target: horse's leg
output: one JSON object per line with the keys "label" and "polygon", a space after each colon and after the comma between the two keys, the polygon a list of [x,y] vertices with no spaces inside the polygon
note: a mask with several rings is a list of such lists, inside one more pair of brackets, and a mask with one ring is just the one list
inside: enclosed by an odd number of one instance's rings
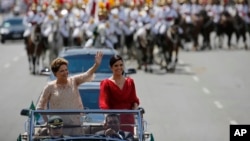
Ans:
{"label": "horse's leg", "polygon": [[147,72],[148,70],[148,63],[147,62],[148,58],[147,51],[147,47],[142,47],[141,52],[142,50],[142,63],[144,67],[144,71]]}
{"label": "horse's leg", "polygon": [[179,46],[176,46],[175,51],[176,51],[175,55],[176,53],[175,59],[175,63],[178,63],[179,59],[178,60],[179,56]]}
{"label": "horse's leg", "polygon": [[123,34],[121,35],[119,36],[121,36],[120,39],[119,46],[120,46],[118,50],[118,51],[123,57],[124,53],[124,51],[123,53],[125,44],[124,38],[125,38]]}
{"label": "horse's leg", "polygon": [[244,46],[244,47],[247,51],[247,42],[246,33],[246,29],[242,29],[244,30],[242,33],[243,40]]}
{"label": "horse's leg", "polygon": [[164,49],[163,52],[163,60],[166,64],[166,68],[165,66],[166,71],[168,71],[169,59],[169,54],[168,50]]}
{"label": "horse's leg", "polygon": [[202,34],[203,38],[203,41],[201,49],[202,50],[206,49],[208,46],[208,40],[206,34]]}
{"label": "horse's leg", "polygon": [[175,54],[175,61],[174,59],[175,63],[178,63],[179,59],[178,60],[179,56],[178,57],[179,53],[179,43],[180,45],[179,41],[175,44],[174,48]]}
{"label": "horse's leg", "polygon": [[138,44],[137,43],[138,47],[136,47],[136,51],[137,49],[136,53],[137,51],[136,58],[138,65],[138,69],[140,70],[144,64],[143,65],[144,61],[143,58],[144,60],[144,53],[143,48],[140,42],[140,41],[141,40],[139,36],[137,40]]}
{"label": "horse's leg", "polygon": [[41,57],[42,61],[41,59],[42,63],[42,69],[45,65],[46,67],[45,61],[46,57],[47,53],[46,55],[47,49],[45,47],[43,51],[42,52]]}
{"label": "horse's leg", "polygon": [[34,74],[35,76],[36,70],[36,56],[32,55],[31,58],[32,56],[32,67],[33,65],[32,70],[32,74]]}
{"label": "horse's leg", "polygon": [[129,59],[133,59],[131,58],[136,59],[137,58],[137,54],[134,53],[137,52],[137,47],[135,47],[139,45],[135,42],[134,43],[133,36],[134,35],[130,35],[129,38],[128,43],[129,41],[128,49],[127,47],[128,55]]}
{"label": "horse's leg", "polygon": [[223,32],[222,26],[219,25],[221,24],[215,23],[214,27],[215,29],[214,28],[215,32],[214,42],[216,42],[216,45],[215,46],[220,49],[222,48],[223,44],[223,39],[222,35],[223,37],[222,30]]}
{"label": "horse's leg", "polygon": [[137,51],[138,49],[137,54],[135,59],[137,60],[138,65],[137,69],[141,70],[142,66],[142,53],[140,47],[139,48],[138,46]]}
{"label": "horse's leg", "polygon": [[218,35],[218,46],[220,49],[223,48],[223,43],[224,35],[220,33]]}
{"label": "horse's leg", "polygon": [[211,51],[212,49],[211,42],[210,38],[211,32],[207,32],[206,35],[206,42],[207,46]]}
{"label": "horse's leg", "polygon": [[151,66],[153,63],[154,58],[153,53],[154,49],[154,45],[152,41],[148,41],[149,45],[148,43],[147,50],[147,63],[149,68],[149,72],[151,72],[152,74],[153,70]]}
{"label": "horse's leg", "polygon": [[29,66],[29,70],[32,74],[33,72],[33,60],[32,55],[28,54],[28,58]]}
{"label": "horse's leg", "polygon": [[35,65],[36,69],[35,70],[35,74],[39,74],[40,72],[39,73],[40,69],[40,58],[41,60],[40,55],[38,55],[37,57],[36,55]]}
{"label": "horse's leg", "polygon": [[197,51],[198,49],[198,37],[199,36],[195,35],[193,37],[193,50]]}
{"label": "horse's leg", "polygon": [[[55,59],[55,48],[54,50],[55,46],[52,45],[50,49],[49,50],[49,62],[50,62],[54,61],[52,60]],[[54,44],[53,42],[52,44]]]}
{"label": "horse's leg", "polygon": [[229,49],[231,49],[231,43],[232,33],[229,33],[228,36],[227,44]]}

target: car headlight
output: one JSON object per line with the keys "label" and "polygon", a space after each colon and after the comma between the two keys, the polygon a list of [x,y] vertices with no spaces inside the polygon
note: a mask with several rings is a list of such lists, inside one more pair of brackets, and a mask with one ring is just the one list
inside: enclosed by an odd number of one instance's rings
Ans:
{"label": "car headlight", "polygon": [[10,32],[9,29],[5,28],[1,28],[0,31],[1,34],[8,34]]}

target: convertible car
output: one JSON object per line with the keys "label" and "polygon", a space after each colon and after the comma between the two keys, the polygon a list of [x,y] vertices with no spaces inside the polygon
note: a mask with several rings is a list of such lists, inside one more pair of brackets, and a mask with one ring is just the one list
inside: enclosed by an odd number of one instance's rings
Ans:
{"label": "convertible car", "polygon": [[[99,131],[104,130],[104,121],[105,115],[110,113],[119,115],[124,114],[133,114],[135,118],[135,124],[129,126],[134,126],[134,132],[133,141],[152,141],[152,135],[144,131],[144,126],[143,118],[141,110],[107,110],[91,109],[79,110],[36,110],[24,109],[21,111],[21,115],[29,117],[27,121],[25,129],[26,129],[25,133],[21,134],[18,139],[20,141],[40,141],[48,139],[52,141],[62,141],[60,140],[67,141],[124,141],[124,140],[117,138],[108,137],[95,134]],[[75,135],[67,134],[63,138],[51,139],[47,131],[47,124],[43,120],[42,116],[50,116],[52,115],[58,115],[65,118],[66,117],[70,118],[76,116],[80,116],[80,121],[78,125],[67,125],[63,124],[63,130],[71,130],[80,129],[83,131],[82,134],[73,134]]]}
{"label": "convertible car", "polygon": [[[102,49],[104,56],[102,62],[102,64],[97,71],[95,79],[91,82],[86,82],[79,86],[80,95],[82,100],[84,104],[85,109],[69,111],[70,110],[35,110],[35,104],[32,103],[29,109],[24,109],[20,112],[22,116],[28,116],[27,120],[24,125],[26,131],[18,136],[18,141],[36,141],[45,140],[49,138],[47,130],[47,125],[43,120],[43,116],[57,115],[64,116],[80,116],[80,125],[63,125],[63,129],[80,128],[84,130],[84,134],[73,135],[69,134],[62,139],[55,139],[55,141],[59,140],[76,141],[115,141],[119,141],[122,139],[104,137],[95,135],[96,132],[103,129],[103,126],[105,114],[111,113],[124,114],[134,114],[135,119],[136,123],[130,126],[134,126],[134,141],[154,141],[151,133],[146,132],[145,127],[147,122],[144,122],[142,116],[143,110],[103,110],[99,109],[98,102],[99,95],[100,89],[100,81],[112,75],[109,66],[109,61],[110,57],[117,53],[112,50],[108,49]],[[95,54],[98,49],[93,48],[87,49],[78,49],[72,48],[70,49],[66,49],[61,52],[59,56],[64,58],[68,60],[69,64],[69,70],[71,75],[83,72],[90,67],[93,63]],[[137,72],[132,68],[125,70],[125,75],[133,74]],[[52,73],[48,72],[49,77],[49,81],[50,81],[55,79]]]}

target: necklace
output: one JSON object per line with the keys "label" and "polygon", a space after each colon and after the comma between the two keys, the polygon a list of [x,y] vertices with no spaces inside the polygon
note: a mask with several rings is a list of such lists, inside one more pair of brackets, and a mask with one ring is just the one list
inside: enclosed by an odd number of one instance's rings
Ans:
{"label": "necklace", "polygon": [[120,85],[124,82],[120,81],[122,82],[116,82],[118,81],[114,82],[118,85]]}

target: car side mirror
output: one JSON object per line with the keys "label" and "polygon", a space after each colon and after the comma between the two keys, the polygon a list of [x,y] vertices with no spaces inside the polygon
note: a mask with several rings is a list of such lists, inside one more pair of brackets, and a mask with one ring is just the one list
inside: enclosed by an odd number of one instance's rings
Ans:
{"label": "car side mirror", "polygon": [[20,113],[20,115],[25,116],[29,116],[30,110],[31,109],[22,109]]}
{"label": "car side mirror", "polygon": [[125,72],[125,74],[136,74],[137,73],[135,68],[128,68]]}
{"label": "car side mirror", "polygon": [[41,70],[40,75],[42,75],[49,76],[51,73],[50,69],[47,67],[45,67]]}

